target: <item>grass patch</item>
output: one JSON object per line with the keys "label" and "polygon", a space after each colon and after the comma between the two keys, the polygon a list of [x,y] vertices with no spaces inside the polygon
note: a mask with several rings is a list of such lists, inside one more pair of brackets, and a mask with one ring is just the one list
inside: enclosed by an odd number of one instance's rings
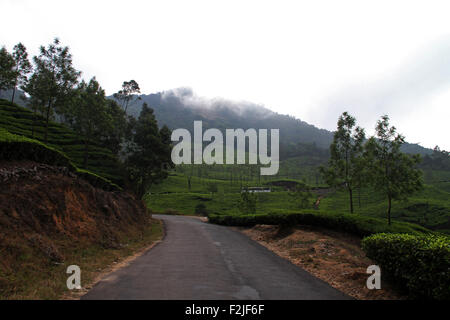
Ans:
{"label": "grass patch", "polygon": [[[64,263],[60,264],[52,263],[37,250],[22,243],[16,242],[14,250],[18,255],[17,260],[18,265],[14,268],[0,268],[0,299],[11,299],[15,300],[30,299],[59,299],[65,294],[71,294],[66,285],[67,276],[66,270],[69,265],[78,265],[81,270],[81,283],[82,287],[92,283],[97,276],[115,262],[119,262],[162,238],[163,230],[161,221],[153,220],[152,224],[139,233],[135,233],[132,237],[123,235],[120,240],[122,248],[105,248],[98,244],[94,245],[81,242],[73,242],[63,238],[52,241],[65,256]],[[7,263],[2,260],[2,264]]]}

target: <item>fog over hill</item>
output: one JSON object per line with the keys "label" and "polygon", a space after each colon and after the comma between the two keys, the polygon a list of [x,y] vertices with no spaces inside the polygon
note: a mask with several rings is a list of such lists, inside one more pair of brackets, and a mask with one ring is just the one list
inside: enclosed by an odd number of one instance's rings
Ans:
{"label": "fog over hill", "polygon": [[138,117],[143,102],[147,103],[155,112],[156,118],[161,125],[166,124],[170,129],[185,128],[191,131],[195,120],[202,120],[204,128],[232,129],[237,128],[246,129],[250,128],[261,129],[280,129],[280,142],[284,144],[309,143],[315,143],[318,147],[327,148],[332,139],[332,133],[326,130],[321,129],[302,121],[289,116],[276,113],[260,105],[245,101],[237,102],[221,98],[207,99],[195,95],[191,89],[185,88],[178,89],[147,95],[141,95],[139,100],[129,107],[129,113]]}
{"label": "fog over hill", "polygon": [[[204,130],[211,128],[217,128],[221,130],[241,128],[246,129],[250,128],[261,129],[280,129],[280,152],[286,157],[295,156],[301,150],[308,149],[310,154],[312,149],[328,149],[333,137],[333,132],[318,128],[292,116],[276,113],[261,105],[246,101],[234,101],[222,98],[206,98],[196,95],[191,88],[178,88],[172,90],[146,95],[139,95],[140,99],[130,103],[127,113],[136,117],[138,117],[144,101],[153,109],[160,126],[167,125],[170,129],[185,128],[192,132],[194,120],[202,120]],[[433,151],[416,144],[404,144],[403,151],[411,153],[429,154]],[[15,103],[27,107],[23,91],[17,90]],[[0,98],[11,100],[11,91],[0,91]]]}
{"label": "fog over hill", "polygon": [[[198,96],[189,88],[180,88],[142,96],[128,107],[128,114],[138,116],[144,102],[154,109],[156,117],[160,125],[167,125],[170,129],[185,128],[192,132],[194,120],[202,120],[204,130],[208,128],[229,129],[239,128],[246,129],[250,128],[261,129],[280,129],[280,148],[292,147],[300,145],[314,145],[322,149],[328,149],[333,137],[333,132],[318,128],[292,116],[279,114],[268,109],[264,106],[245,101],[233,101],[222,98],[210,99]],[[415,144],[408,144],[404,146],[404,151],[414,153],[430,153],[430,150]]]}

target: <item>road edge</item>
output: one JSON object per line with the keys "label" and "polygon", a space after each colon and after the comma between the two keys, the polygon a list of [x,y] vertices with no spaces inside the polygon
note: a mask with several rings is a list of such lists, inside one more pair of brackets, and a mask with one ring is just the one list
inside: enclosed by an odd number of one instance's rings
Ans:
{"label": "road edge", "polygon": [[65,293],[61,296],[59,300],[79,300],[100,282],[111,274],[130,265],[133,261],[145,254],[152,249],[162,242],[163,242],[167,234],[166,225],[162,219],[157,219],[152,216],[152,220],[153,219],[159,222],[162,226],[162,235],[160,239],[153,242],[149,245],[145,247],[140,249],[133,254],[127,257],[115,264],[114,263],[109,265],[97,275],[94,279],[83,286],[81,290],[72,291],[72,292]]}

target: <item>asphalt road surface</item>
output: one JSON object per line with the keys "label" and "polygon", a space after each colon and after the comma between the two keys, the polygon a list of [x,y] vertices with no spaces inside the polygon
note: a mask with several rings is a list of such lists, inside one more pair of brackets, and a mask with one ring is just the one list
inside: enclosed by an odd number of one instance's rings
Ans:
{"label": "asphalt road surface", "polygon": [[313,276],[302,269],[283,259],[241,233],[230,228],[206,223],[194,217],[156,215],[153,217],[164,220],[166,235],[162,242],[135,260],[128,266],[108,275],[93,287],[82,299],[182,299],[191,300],[244,299],[248,300],[259,299],[280,300],[299,299],[346,299],[350,298],[323,281]]}

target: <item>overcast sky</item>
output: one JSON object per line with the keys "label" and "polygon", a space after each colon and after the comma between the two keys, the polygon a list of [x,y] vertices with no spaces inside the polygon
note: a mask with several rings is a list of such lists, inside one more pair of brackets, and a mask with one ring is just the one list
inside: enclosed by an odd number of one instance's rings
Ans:
{"label": "overcast sky", "polygon": [[181,87],[191,87],[196,94],[209,98],[218,97],[259,103],[276,112],[292,115],[322,128],[335,129],[337,117],[345,110],[350,111],[371,135],[376,121],[382,114],[387,113],[398,130],[410,141],[430,148],[437,144],[445,149],[450,150],[449,120],[450,116],[450,1],[341,1],[248,1],[244,0],[164,1],[98,1],[0,0],[0,44],[10,49],[19,41],[23,42],[33,56],[41,45],[50,43],[55,36],[71,48],[76,68],[83,71],[83,78],[88,79],[95,75],[108,94],[116,93],[124,80],[136,79],[145,94]]}

